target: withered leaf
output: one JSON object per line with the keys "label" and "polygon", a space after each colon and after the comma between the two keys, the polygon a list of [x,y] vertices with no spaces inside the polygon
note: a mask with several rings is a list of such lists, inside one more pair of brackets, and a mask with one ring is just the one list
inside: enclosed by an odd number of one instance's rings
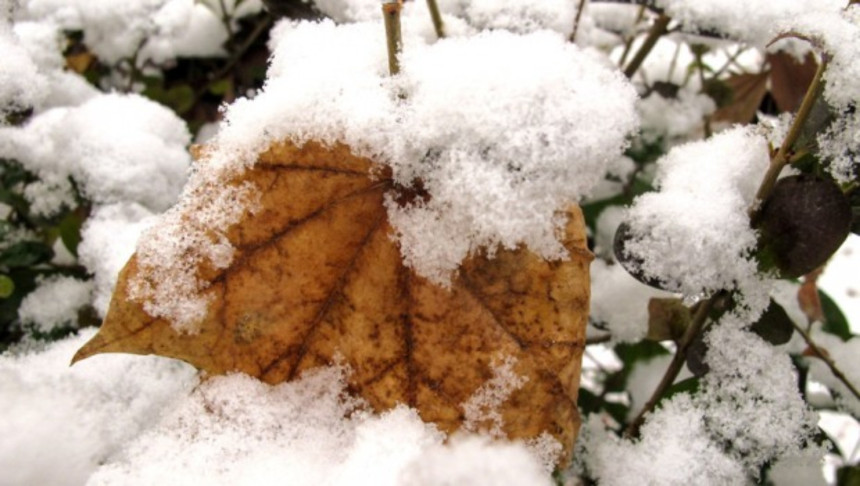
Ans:
{"label": "withered leaf", "polygon": [[718,109],[713,116],[714,120],[732,123],[748,123],[752,121],[767,91],[767,84],[769,73],[764,72],[756,74],[735,74],[724,81],[732,90],[732,102]]}
{"label": "withered leaf", "polygon": [[770,66],[771,78],[771,92],[780,112],[793,112],[798,109],[805,94],[815,74],[817,67],[816,59],[812,52],[807,53],[802,64],[797,61],[794,56],[788,53],[780,51],[775,53],[768,53],[766,58]]}
{"label": "withered leaf", "polygon": [[[548,262],[524,249],[497,251],[492,259],[481,253],[466,260],[447,289],[428,281],[404,265],[383,204],[387,192],[396,200],[413,201],[425,196],[395,186],[389,175],[370,160],[354,156],[344,144],[328,148],[313,142],[300,147],[284,142],[270,147],[250,170],[223,185],[253,184],[263,195],[259,207],[228,229],[228,237],[237,252],[227,269],[198,268],[198,276],[208,283],[209,308],[197,334],[177,333],[166,320],[152,317],[130,295],[130,281],[146,277],[135,254],[121,272],[106,319],[97,335],[76,354],[74,361],[105,352],[155,354],[181,359],[213,375],[237,370],[273,384],[293,379],[305,370],[340,360],[351,366],[350,388],[380,411],[402,403],[415,407],[423,418],[450,432],[464,426],[464,403],[474,396],[504,362],[514,364],[514,372],[526,381],[497,408],[503,419],[502,431],[512,438],[535,438],[547,431],[565,446],[559,461],[567,461],[579,424],[576,402],[589,299],[589,264],[593,255],[587,250],[582,213],[575,207],[570,210],[564,243],[570,253],[569,260]],[[466,424],[480,429],[493,427],[493,423]]]}

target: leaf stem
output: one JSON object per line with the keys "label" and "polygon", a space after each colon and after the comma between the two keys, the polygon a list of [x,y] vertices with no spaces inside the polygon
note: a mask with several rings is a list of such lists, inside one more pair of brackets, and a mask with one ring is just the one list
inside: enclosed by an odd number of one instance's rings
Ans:
{"label": "leaf stem", "polygon": [[632,78],[650,52],[656,44],[660,37],[667,32],[667,26],[672,19],[664,14],[660,14],[654,22],[645,39],[633,58],[624,70],[624,73],[627,78]]}
{"label": "leaf stem", "polygon": [[700,302],[692,321],[679,341],[675,353],[660,382],[642,409],[624,431],[624,437],[632,438],[638,435],[639,429],[644,422],[645,416],[652,411],[667,390],[674,382],[684,365],[686,358],[686,352],[693,340],[702,330],[715,301],[720,294],[717,294]]}
{"label": "leaf stem", "polygon": [[401,38],[400,17],[400,12],[402,7],[400,1],[382,3],[382,8],[386,33],[389,68],[389,73],[393,76],[398,74],[400,70],[399,58],[402,42]]}
{"label": "leaf stem", "polygon": [[752,206],[749,211],[751,223],[755,227],[762,204],[770,195],[782,170],[789,161],[789,154],[794,144],[797,140],[819,93],[822,85],[822,79],[828,63],[828,56],[824,53],[814,76],[806,92],[792,124],[777,153],[771,160],[767,171],[757,192]]}
{"label": "leaf stem", "polygon": [[434,28],[436,34],[439,39],[446,37],[444,29],[444,24],[436,0],[427,0],[427,4]]}
{"label": "leaf stem", "polygon": [[831,357],[815,343],[809,333],[792,320],[792,324],[794,328],[802,337],[809,347],[815,354],[819,358],[826,364],[834,376],[841,381],[858,400],[860,400],[860,391],[850,382],[846,376],[837,366]]}
{"label": "leaf stem", "polygon": [[574,21],[572,33],[570,34],[569,41],[571,42],[575,42],[578,29],[583,11],[587,0],[580,0],[578,6],[577,12]]}

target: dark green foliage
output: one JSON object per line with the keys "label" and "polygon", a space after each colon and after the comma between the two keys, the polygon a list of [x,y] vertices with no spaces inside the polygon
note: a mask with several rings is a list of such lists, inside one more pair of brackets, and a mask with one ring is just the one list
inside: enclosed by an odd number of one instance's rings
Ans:
{"label": "dark green foliage", "polygon": [[809,175],[797,175],[783,178],[778,181],[771,195],[763,204],[760,214],[758,227],[761,232],[758,255],[764,269],[776,268],[784,278],[792,278],[804,275],[819,267],[838,249],[849,233],[851,222],[851,209],[849,201],[836,183],[831,180]]}
{"label": "dark green foliage", "polygon": [[781,345],[786,343],[790,340],[794,330],[793,324],[790,318],[782,306],[771,300],[769,306],[762,315],[757,322],[753,323],[750,330],[769,343],[775,345]]}

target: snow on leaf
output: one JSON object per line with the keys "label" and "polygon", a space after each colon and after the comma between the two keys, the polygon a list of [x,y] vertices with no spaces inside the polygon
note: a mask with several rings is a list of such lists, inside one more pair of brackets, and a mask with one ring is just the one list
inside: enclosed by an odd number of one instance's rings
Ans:
{"label": "snow on leaf", "polygon": [[[522,248],[496,251],[491,259],[482,251],[466,259],[448,289],[434,284],[404,264],[389,221],[386,200],[407,204],[425,196],[420,191],[398,186],[387,171],[366,158],[355,157],[344,144],[327,147],[311,142],[299,147],[289,143],[275,144],[247,171],[226,171],[199,187],[196,196],[216,199],[240,186],[260,196],[226,231],[225,237],[234,252],[227,266],[187,254],[178,256],[177,267],[192,264],[201,289],[196,302],[203,304],[199,320],[177,330],[168,317],[156,317],[147,310],[154,279],[165,278],[137,252],[122,271],[105,321],[99,333],[76,354],[74,362],[105,351],[154,354],[182,359],[213,375],[239,371],[273,384],[292,380],[305,370],[332,363],[339,357],[353,369],[349,386],[379,411],[404,403],[416,408],[424,420],[437,423],[443,431],[455,431],[466,419],[463,405],[494,375],[493,365],[509,359],[518,385],[496,408],[508,437],[530,439],[548,431],[569,450],[579,424],[576,401],[589,297],[588,265],[593,257],[586,247],[583,218],[578,208],[569,209],[563,244],[570,254],[567,260],[548,261]],[[199,208],[192,201],[176,211],[179,220],[193,221]]]}

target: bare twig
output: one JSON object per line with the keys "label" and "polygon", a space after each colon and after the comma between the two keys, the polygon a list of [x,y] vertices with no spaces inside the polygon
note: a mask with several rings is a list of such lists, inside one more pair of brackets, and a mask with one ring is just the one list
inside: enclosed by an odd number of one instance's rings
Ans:
{"label": "bare twig", "polygon": [[624,73],[627,78],[632,78],[661,36],[665,34],[671,18],[661,13],[654,22],[645,39],[633,58],[624,70]]}
{"label": "bare twig", "polygon": [[573,29],[570,35],[569,40],[571,42],[575,42],[578,29],[583,11],[587,0],[579,0],[577,12],[574,21]]}
{"label": "bare twig", "polygon": [[860,391],[851,383],[843,372],[838,368],[836,364],[826,351],[822,350],[813,340],[807,331],[800,326],[798,326],[792,319],[792,324],[794,328],[802,337],[812,351],[819,358],[826,364],[834,376],[841,381],[858,400],[860,400]]}
{"label": "bare twig", "polygon": [[445,38],[445,33],[443,21],[436,0],[427,0],[428,9],[431,17],[435,32],[438,38]]}
{"label": "bare twig", "polygon": [[642,6],[639,10],[633,24],[630,34],[626,39],[624,47],[618,63],[619,67],[623,67],[627,61],[627,57],[629,54],[633,43],[636,37],[636,27],[642,20],[645,16],[646,10],[647,10],[645,6]]}
{"label": "bare twig", "polygon": [[827,55],[823,54],[815,74],[809,86],[791,126],[776,155],[772,158],[768,169],[756,194],[753,205],[749,211],[751,222],[754,227],[760,213],[761,204],[771,193],[780,173],[787,163],[792,147],[797,140],[819,93],[822,83],[822,78],[828,63]]}
{"label": "bare twig", "polygon": [[656,389],[633,421],[629,424],[624,433],[625,437],[631,438],[637,435],[646,415],[652,411],[660,399],[674,382],[684,365],[686,358],[686,352],[693,340],[702,330],[718,294],[700,302],[692,321],[678,343],[674,356]]}
{"label": "bare twig", "polygon": [[219,0],[219,4],[221,12],[221,20],[225,28],[228,35],[228,38],[231,42],[234,37],[234,34],[232,26],[231,19],[227,12],[226,6],[224,0]]}
{"label": "bare twig", "polygon": [[400,2],[393,2],[383,3],[382,8],[385,25],[389,66],[389,71],[392,76],[398,74],[400,70],[399,59],[399,54],[401,50],[401,43],[400,12],[402,7]]}
{"label": "bare twig", "polygon": [[591,337],[586,338],[586,346],[598,344],[602,344],[611,341],[611,334],[608,333],[597,336]]}
{"label": "bare twig", "polygon": [[194,99],[194,105],[211,87],[211,86],[231,73],[236,64],[241,60],[254,43],[272,24],[272,16],[266,15],[260,22],[255,25],[254,29],[242,45],[235,50],[227,62],[216,74],[209,78],[206,84],[196,91]]}

